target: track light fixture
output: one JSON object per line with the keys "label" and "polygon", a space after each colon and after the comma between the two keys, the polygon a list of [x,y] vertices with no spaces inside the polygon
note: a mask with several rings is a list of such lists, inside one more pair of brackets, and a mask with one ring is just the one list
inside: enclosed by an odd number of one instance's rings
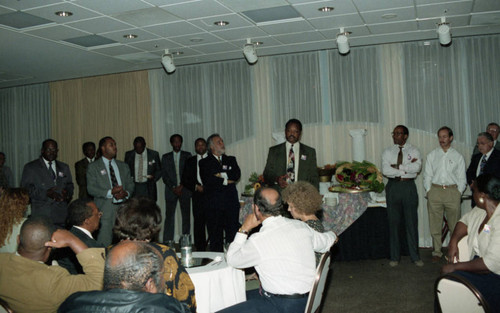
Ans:
{"label": "track light fixture", "polygon": [[444,46],[447,46],[451,44],[451,36],[449,23],[447,23],[445,17],[441,17],[441,21],[438,25],[437,31],[440,44]]}
{"label": "track light fixture", "polygon": [[249,64],[254,64],[258,61],[258,57],[256,51],[255,45],[252,43],[250,38],[247,38],[247,42],[245,45],[243,49],[243,53],[246,59]]}
{"label": "track light fixture", "polygon": [[165,52],[163,56],[162,55],[162,60],[161,62],[164,68],[168,74],[169,74],[173,73],[176,69],[175,64],[174,66],[173,58],[172,54],[169,53],[168,49],[165,49]]}
{"label": "track light fixture", "polygon": [[336,41],[339,53],[343,55],[345,55],[349,53],[350,49],[348,38],[348,35],[352,33],[348,31],[344,31],[344,29],[342,26],[340,29],[340,33],[338,34],[337,35]]}

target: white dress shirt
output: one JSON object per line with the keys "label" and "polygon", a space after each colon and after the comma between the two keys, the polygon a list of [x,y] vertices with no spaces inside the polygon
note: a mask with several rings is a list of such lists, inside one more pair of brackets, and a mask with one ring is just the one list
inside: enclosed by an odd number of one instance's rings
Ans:
{"label": "white dress shirt", "polygon": [[[402,153],[403,151],[403,158],[402,163],[397,170],[390,165],[393,164],[397,164],[397,162],[399,151],[399,145],[394,145],[384,150],[382,157],[382,171],[383,175],[389,178],[401,177],[402,178],[415,178],[420,171],[422,165],[422,161],[419,150],[408,143],[403,146]],[[412,161],[413,159],[417,159],[413,162]]]}
{"label": "white dress shirt", "polygon": [[78,229],[84,233],[90,238],[94,239],[92,235],[88,230],[84,228],[79,226],[74,225],[72,226]]}
{"label": "white dress shirt", "polygon": [[[301,157],[300,154],[300,142],[295,142],[297,143],[293,144],[294,158],[294,165],[295,181],[298,181],[299,177],[298,178],[299,168],[299,162]],[[288,160],[290,149],[292,145],[292,144],[287,141],[286,142],[286,154],[287,166],[288,164]]]}
{"label": "white dress shirt", "polygon": [[446,152],[440,147],[432,151],[427,156],[424,174],[424,186],[426,193],[430,190],[432,184],[443,185],[452,185],[456,184],[458,191],[462,193],[466,187],[466,171],[464,158],[458,151],[451,147]]}
{"label": "white dress shirt", "polygon": [[208,153],[206,152],[205,154],[201,155],[197,154],[197,184],[203,186],[203,185],[200,174],[199,161],[207,157]]}
{"label": "white dress shirt", "polygon": [[265,291],[275,294],[303,294],[309,292],[315,277],[316,268],[314,251],[323,253],[329,250],[337,236],[332,232],[319,233],[310,228],[307,224],[301,221],[290,219],[280,216],[265,218],[259,232],[254,234],[247,240],[247,235],[238,232],[230,246],[227,252],[227,258],[228,264],[236,268],[245,268],[254,266],[259,275],[262,287]]}
{"label": "white dress shirt", "polygon": [[110,163],[114,170],[115,176],[117,180],[118,185],[121,186],[122,184],[120,176],[120,173],[114,158],[111,160],[109,160],[104,156],[100,158],[103,160],[111,188],[108,190],[107,194],[107,198],[109,199],[113,198],[113,203],[120,203],[125,201],[125,199],[115,199],[112,194],[112,184],[110,175],[109,171],[109,167]]}

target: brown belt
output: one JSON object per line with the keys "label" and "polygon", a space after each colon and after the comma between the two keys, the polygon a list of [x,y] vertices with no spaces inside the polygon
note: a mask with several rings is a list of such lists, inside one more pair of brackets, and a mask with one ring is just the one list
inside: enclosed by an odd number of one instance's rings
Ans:
{"label": "brown belt", "polygon": [[415,179],[416,178],[405,178],[399,177],[395,177],[393,178],[389,178],[389,180],[398,181],[411,181]]}
{"label": "brown belt", "polygon": [[452,188],[457,188],[457,184],[449,185],[444,185],[432,184],[433,188],[434,187],[445,189]]}

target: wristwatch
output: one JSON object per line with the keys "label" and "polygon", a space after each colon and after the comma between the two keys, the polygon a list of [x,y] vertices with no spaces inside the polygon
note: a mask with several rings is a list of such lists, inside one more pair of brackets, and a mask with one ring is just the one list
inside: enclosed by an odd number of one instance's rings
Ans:
{"label": "wristwatch", "polygon": [[245,230],[240,227],[238,231],[240,233],[247,235],[249,234],[249,232]]}

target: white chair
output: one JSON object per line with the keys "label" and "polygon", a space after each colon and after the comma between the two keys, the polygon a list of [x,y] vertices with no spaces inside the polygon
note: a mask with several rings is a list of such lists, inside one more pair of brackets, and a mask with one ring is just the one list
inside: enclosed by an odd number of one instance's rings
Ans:
{"label": "white chair", "polygon": [[[459,256],[459,261],[462,262],[466,262],[470,260],[470,255],[471,253],[470,248],[468,244],[468,235],[466,235],[458,242]],[[455,259],[454,262],[455,263],[456,263]]]}
{"label": "white chair", "polygon": [[305,313],[316,313],[318,310],[321,303],[323,293],[327,277],[329,271],[329,267],[331,259],[330,256],[330,252],[326,252],[321,258],[318,266],[316,272],[315,280],[311,289],[306,306]]}
{"label": "white chair", "polygon": [[436,281],[435,288],[435,295],[442,313],[486,313],[490,312],[488,305],[481,294],[469,281],[458,275],[451,273],[442,276]]}
{"label": "white chair", "polygon": [[10,307],[6,301],[0,298],[0,313],[14,313],[14,312]]}

